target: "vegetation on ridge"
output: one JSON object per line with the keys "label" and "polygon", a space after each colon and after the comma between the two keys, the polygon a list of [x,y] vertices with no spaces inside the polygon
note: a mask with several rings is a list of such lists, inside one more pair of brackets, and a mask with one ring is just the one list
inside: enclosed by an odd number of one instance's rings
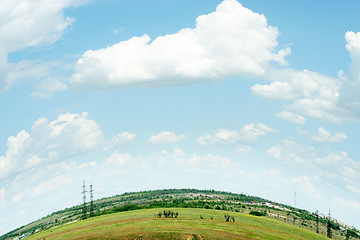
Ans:
{"label": "vegetation on ridge", "polygon": [[[177,208],[219,210],[255,215],[256,216],[265,216],[274,220],[315,232],[318,230],[320,235],[326,236],[329,229],[332,233],[332,238],[337,239],[354,238],[358,238],[360,234],[358,230],[344,226],[333,219],[329,219],[323,215],[318,215],[307,211],[276,203],[257,197],[211,190],[181,189],[171,189],[167,190],[161,190],[126,193],[112,197],[98,200],[92,203],[93,212],[87,212],[86,217],[105,215],[120,212],[124,212],[132,210],[160,208]],[[79,220],[83,217],[82,205],[77,205],[51,214],[44,218],[23,227],[19,228],[0,237],[0,240],[11,239],[34,233]],[[154,212],[151,217],[153,217],[158,212]]]}

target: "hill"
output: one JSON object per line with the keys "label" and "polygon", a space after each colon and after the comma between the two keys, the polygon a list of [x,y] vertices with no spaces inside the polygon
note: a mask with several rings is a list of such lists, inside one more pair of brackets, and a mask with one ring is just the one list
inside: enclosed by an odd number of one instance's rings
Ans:
{"label": "hill", "polygon": [[209,209],[170,208],[165,211],[178,212],[178,217],[167,218],[163,217],[159,218],[154,215],[164,211],[161,209],[146,209],[117,213],[92,218],[49,230],[30,236],[28,240],[41,239],[110,239],[185,239],[290,239],[326,239],[326,237],[320,236],[312,232],[273,220],[240,213],[231,213],[235,221],[226,222],[223,216],[229,212]]}
{"label": "hill", "polygon": [[[317,228],[319,232],[316,236],[326,236],[330,228],[333,239],[358,238],[360,233],[357,229],[347,227],[338,223],[333,219],[329,219],[325,216],[320,216],[301,209],[297,209],[281,204],[276,203],[257,197],[250,196],[225,192],[190,189],[172,189],[168,190],[162,190],[128,193],[98,200],[93,203],[93,211],[84,217],[82,211],[82,205],[75,206],[64,210],[53,213],[46,217],[10,232],[0,237],[0,240],[19,238],[26,236],[45,231],[52,231],[53,227],[65,228],[69,226],[75,227],[89,221],[89,225],[93,221],[100,223],[105,218],[119,212],[127,212],[119,219],[125,219],[131,213],[138,213],[137,222],[145,221],[149,221],[150,226],[160,219],[154,219],[154,213],[160,209],[177,208],[181,208],[182,216],[186,218],[192,215],[194,220],[200,227],[205,221],[199,223],[200,215],[207,216],[207,221],[213,214],[214,220],[219,221],[224,218],[224,210],[230,215],[236,215],[236,218],[243,219],[243,224],[247,224],[247,220],[244,216],[256,219],[266,219],[276,224],[268,229],[270,229],[277,224],[281,224],[281,229],[286,229],[285,234],[289,228],[312,232],[316,234]],[[206,212],[201,213],[198,211],[213,211],[210,215]],[[86,220],[79,221],[80,219],[89,217],[94,216]],[[261,226],[263,222],[259,225],[252,225],[252,227]],[[180,234],[178,239],[182,239],[183,235]],[[170,227],[166,232],[172,232]],[[142,210],[140,211],[133,211],[129,212],[129,210]],[[86,208],[90,209],[90,203]],[[315,239],[313,238],[302,238],[305,239]],[[182,233],[186,235],[187,231]],[[240,224],[241,222],[235,221]]]}

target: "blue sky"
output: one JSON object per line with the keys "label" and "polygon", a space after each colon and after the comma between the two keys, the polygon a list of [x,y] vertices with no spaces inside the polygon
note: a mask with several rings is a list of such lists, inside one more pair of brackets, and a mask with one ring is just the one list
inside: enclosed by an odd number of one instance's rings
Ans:
{"label": "blue sky", "polygon": [[359,229],[360,200],[360,155],[358,150],[360,109],[360,31],[358,10],[360,5],[357,1],[301,1],[171,0],[67,0],[61,1],[5,0],[0,3],[0,99],[1,106],[0,128],[0,234],[40,218],[52,212],[81,203],[82,180],[93,184],[95,199],[125,192],[167,188],[194,188],[223,190],[254,195],[294,206],[294,191],[297,197],[296,206],[310,211],[331,212],[333,217]]}

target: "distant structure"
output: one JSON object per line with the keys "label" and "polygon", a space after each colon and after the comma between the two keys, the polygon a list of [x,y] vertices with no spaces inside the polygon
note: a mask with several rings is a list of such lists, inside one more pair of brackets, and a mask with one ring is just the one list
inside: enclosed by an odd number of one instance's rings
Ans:
{"label": "distant structure", "polygon": [[294,192],[294,207],[297,208],[296,196],[296,192]]}
{"label": "distant structure", "polygon": [[93,192],[92,183],[90,186],[90,217],[93,217],[94,216],[94,212],[93,199]]}
{"label": "distant structure", "polygon": [[83,179],[83,192],[82,190],[83,200],[82,215],[82,219],[86,219],[87,217],[86,201],[86,191],[85,186],[85,182]]}
{"label": "distant structure", "polygon": [[329,208],[329,212],[327,226],[327,236],[328,238],[332,238],[331,223],[331,219],[330,221],[331,217],[330,210]]}
{"label": "distant structure", "polygon": [[316,232],[319,233],[319,214],[317,209],[316,214]]}

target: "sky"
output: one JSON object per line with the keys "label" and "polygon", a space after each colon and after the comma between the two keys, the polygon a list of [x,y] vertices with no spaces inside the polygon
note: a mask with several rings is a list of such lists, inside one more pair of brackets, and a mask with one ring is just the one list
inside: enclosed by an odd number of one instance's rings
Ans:
{"label": "sky", "polygon": [[95,199],[129,192],[169,188],[187,188],[210,189],[253,195],[311,211],[327,214],[351,226],[360,228],[360,155],[359,151],[360,87],[360,2],[356,0],[343,1],[231,0],[1,0],[0,8],[0,235],[59,210],[82,203],[82,185],[85,180],[89,200],[89,184],[93,185]]}

